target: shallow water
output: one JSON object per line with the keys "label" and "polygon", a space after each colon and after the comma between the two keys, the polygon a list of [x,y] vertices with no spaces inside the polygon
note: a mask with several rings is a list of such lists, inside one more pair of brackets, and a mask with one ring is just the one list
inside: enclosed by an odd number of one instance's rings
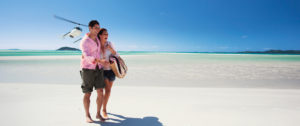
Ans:
{"label": "shallow water", "polygon": [[[191,86],[202,87],[252,87],[268,87],[287,88],[300,87],[299,83],[300,81],[300,55],[273,55],[251,54],[224,54],[202,53],[150,53],[131,54],[124,54],[120,53],[122,58],[124,59],[129,69],[128,73],[124,79],[117,79],[116,83],[119,85],[150,86],[180,86],[187,87]],[[58,56],[0,56],[0,82],[19,83],[40,83],[71,84],[80,85],[81,81],[79,74],[80,66],[80,55],[64,56],[56,55]]]}

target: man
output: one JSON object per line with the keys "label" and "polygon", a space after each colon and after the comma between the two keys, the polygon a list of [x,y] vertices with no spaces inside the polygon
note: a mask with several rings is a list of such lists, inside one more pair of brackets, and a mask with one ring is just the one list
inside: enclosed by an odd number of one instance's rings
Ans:
{"label": "man", "polygon": [[99,21],[93,20],[89,22],[89,30],[90,32],[85,35],[81,41],[81,42],[80,46],[82,51],[81,68],[82,68],[81,75],[83,82],[81,86],[82,90],[84,94],[83,101],[86,117],[86,122],[91,123],[93,122],[92,118],[91,118],[89,110],[90,104],[90,97],[94,87],[97,92],[97,101],[96,99],[97,107],[97,111],[96,118],[102,120],[100,121],[104,121],[100,113],[100,110],[102,105],[103,93],[103,89],[105,85],[103,74],[103,66],[107,64],[108,62],[103,59],[100,59],[101,45],[99,40],[97,37],[97,35],[100,30],[100,26],[98,22]]}

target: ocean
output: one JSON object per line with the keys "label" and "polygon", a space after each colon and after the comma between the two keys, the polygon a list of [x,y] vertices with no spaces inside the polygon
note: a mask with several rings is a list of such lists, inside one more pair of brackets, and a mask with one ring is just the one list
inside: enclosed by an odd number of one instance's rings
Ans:
{"label": "ocean", "polygon": [[[300,61],[300,55],[292,54],[255,54],[235,53],[229,53],[199,52],[162,52],[156,51],[158,52],[142,51],[119,51],[118,53],[121,55],[155,55],[176,54],[186,54],[185,58],[191,59],[210,60],[225,60],[223,61],[229,60],[252,61],[250,60],[259,61],[269,61],[267,60],[274,61]],[[0,56],[72,56],[81,55],[81,51],[66,51],[46,50],[0,50]]]}
{"label": "ocean", "polygon": [[[300,55],[272,54],[252,54],[230,53],[197,53],[175,52],[163,52],[129,51],[118,52],[125,61],[128,67],[128,73],[125,78],[116,80],[117,85],[126,86],[166,86],[201,87],[257,87],[280,88],[300,88]],[[51,84],[74,84],[80,86],[81,82],[79,71],[81,70],[80,65],[81,51],[59,51],[43,50],[39,51],[33,50],[0,50],[0,83],[28,83]]]}

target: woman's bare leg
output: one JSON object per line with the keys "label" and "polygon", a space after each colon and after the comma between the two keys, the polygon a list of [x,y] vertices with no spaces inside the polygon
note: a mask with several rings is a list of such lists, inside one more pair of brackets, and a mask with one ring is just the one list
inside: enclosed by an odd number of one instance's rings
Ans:
{"label": "woman's bare leg", "polygon": [[105,87],[104,99],[103,104],[103,108],[102,113],[103,111],[103,117],[107,119],[108,117],[107,113],[107,109],[106,109],[108,101],[110,96],[112,85],[113,85],[113,81],[109,81],[108,79],[105,79],[106,86]]}

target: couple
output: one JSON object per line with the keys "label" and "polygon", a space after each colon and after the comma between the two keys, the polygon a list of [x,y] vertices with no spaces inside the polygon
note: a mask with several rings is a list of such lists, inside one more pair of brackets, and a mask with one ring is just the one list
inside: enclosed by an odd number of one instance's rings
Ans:
{"label": "couple", "polygon": [[[99,121],[104,121],[108,118],[107,114],[106,107],[110,94],[111,88],[115,79],[115,75],[111,69],[109,62],[109,55],[118,55],[112,46],[111,42],[107,41],[108,37],[108,33],[106,29],[103,28],[101,29],[98,21],[93,20],[89,22],[89,30],[90,32],[85,35],[81,41],[80,47],[82,51],[81,68],[82,68],[81,75],[83,82],[81,86],[82,90],[84,94],[83,101],[86,117],[86,121],[90,123],[93,122],[89,111],[90,105],[90,97],[94,87],[97,93],[96,104],[97,102],[97,111],[96,118],[101,120]],[[102,117],[100,111],[103,104]],[[103,88],[105,88],[105,92],[104,94]]]}

